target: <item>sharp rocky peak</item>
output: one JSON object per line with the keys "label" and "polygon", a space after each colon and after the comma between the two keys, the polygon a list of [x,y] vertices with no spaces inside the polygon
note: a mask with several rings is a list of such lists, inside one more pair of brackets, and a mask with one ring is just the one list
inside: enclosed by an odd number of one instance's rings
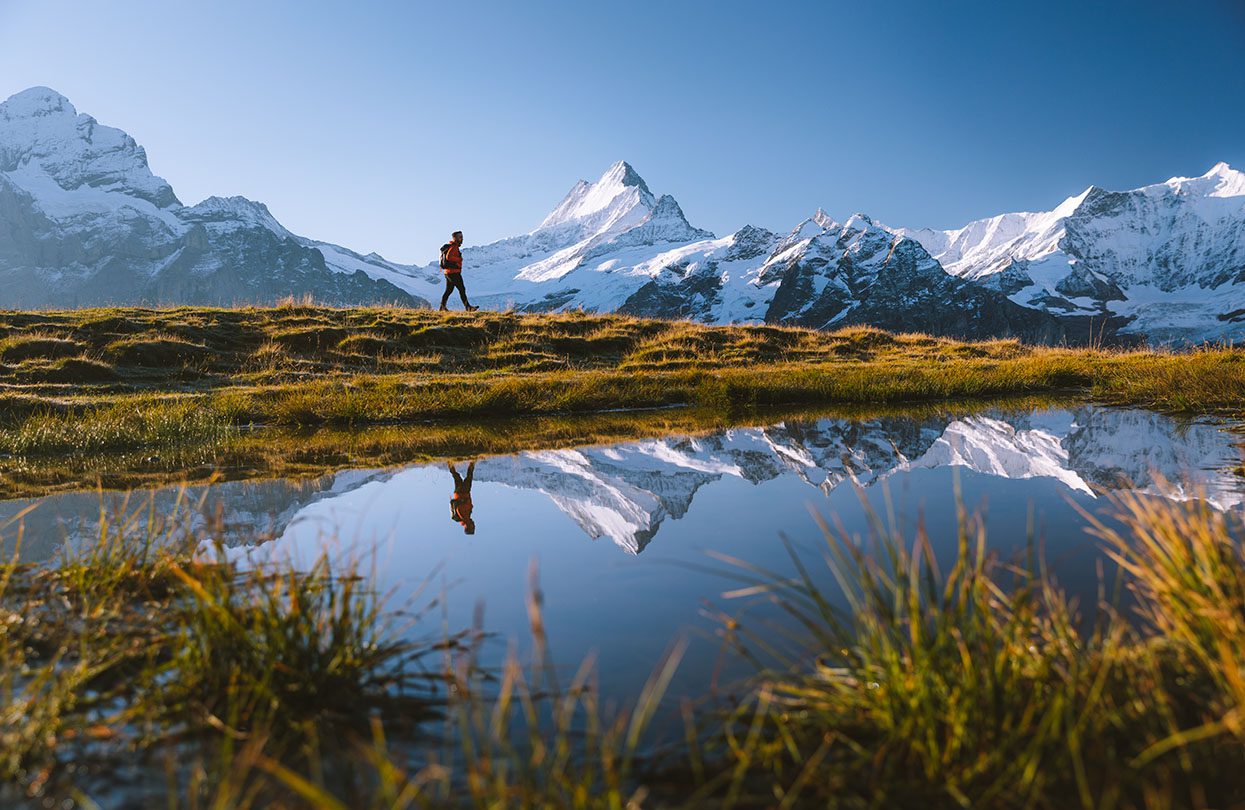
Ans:
{"label": "sharp rocky peak", "polygon": [[629,163],[620,160],[610,166],[597,182],[596,186],[616,185],[626,187],[633,187],[650,194],[651,192],[644,180]]}
{"label": "sharp rocky peak", "polygon": [[568,222],[593,216],[614,206],[621,199],[627,207],[639,204],[651,210],[656,206],[657,200],[643,179],[627,161],[618,161],[610,166],[596,182],[578,181],[558,205],[538,226],[538,230],[558,226]]}

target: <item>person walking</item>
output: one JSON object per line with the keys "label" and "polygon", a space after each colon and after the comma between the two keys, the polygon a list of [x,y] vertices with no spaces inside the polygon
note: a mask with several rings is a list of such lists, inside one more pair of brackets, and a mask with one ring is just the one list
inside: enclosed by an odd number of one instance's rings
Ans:
{"label": "person walking", "polygon": [[440,264],[445,276],[446,286],[441,302],[440,311],[447,311],[447,303],[450,295],[456,287],[466,311],[473,312],[478,310],[479,306],[474,306],[469,303],[462,276],[462,261],[461,246],[463,242],[463,235],[461,231],[456,231],[452,234],[450,242],[442,246]]}

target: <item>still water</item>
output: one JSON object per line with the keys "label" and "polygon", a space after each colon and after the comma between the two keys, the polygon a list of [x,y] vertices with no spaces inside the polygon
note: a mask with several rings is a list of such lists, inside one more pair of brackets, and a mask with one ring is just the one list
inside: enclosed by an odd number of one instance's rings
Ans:
{"label": "still water", "polygon": [[[713,610],[750,614],[758,621],[776,618],[773,609],[721,599],[734,584],[707,567],[726,568],[707,553],[723,554],[784,574],[792,570],[781,537],[808,548],[811,561],[822,536],[811,514],[817,513],[853,536],[868,537],[871,513],[892,517],[907,538],[921,520],[944,559],[956,543],[956,484],[966,507],[983,513],[991,548],[1004,557],[1019,555],[1036,533],[1065,587],[1091,605],[1097,590],[1099,552],[1077,507],[1100,515],[1109,509],[1105,492],[1124,487],[1181,499],[1198,497],[1236,516],[1245,498],[1240,437],[1215,420],[1181,421],[1143,410],[1085,406],[1020,413],[986,412],[862,420],[827,419],[590,447],[537,452],[381,470],[350,470],[306,481],[228,482],[186,493],[206,514],[219,516],[218,535],[233,555],[252,561],[289,557],[309,563],[323,551],[365,561],[398,607],[422,586],[448,600],[432,621],[452,631],[470,626],[478,604],[493,639],[486,648],[486,662],[498,663],[511,645],[527,645],[529,567],[536,561],[545,598],[545,619],[555,659],[571,668],[590,653],[597,655],[603,693],[620,699],[634,695],[673,640],[686,637],[690,645],[673,688],[675,693],[702,694],[707,683],[739,675],[738,664],[723,667]],[[100,495],[91,491],[0,503],[0,526],[29,506],[22,557],[52,560],[62,544],[82,542],[99,530]],[[170,487],[130,497],[129,506],[170,510],[180,493]],[[122,509],[120,495],[104,495],[105,511]]]}

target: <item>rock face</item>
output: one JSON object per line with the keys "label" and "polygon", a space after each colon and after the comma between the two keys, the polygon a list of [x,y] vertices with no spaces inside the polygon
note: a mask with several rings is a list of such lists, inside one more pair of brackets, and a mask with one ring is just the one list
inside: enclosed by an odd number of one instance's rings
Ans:
{"label": "rock face", "polygon": [[974,222],[954,231],[895,229],[898,233],[920,241],[949,273],[1004,291],[1015,303],[1059,315],[1078,314],[1117,319],[1122,333],[1142,335],[1157,343],[1190,343],[1239,339],[1245,332],[1245,174],[1221,162],[1198,178],[1179,177],[1131,191],[1115,192],[1092,187],[1048,212],[1006,214]]}
{"label": "rock face", "polygon": [[283,229],[263,205],[240,197],[210,199],[186,208],[165,181],[150,172],[145,151],[128,135],[78,113],[66,98],[46,88],[32,88],[0,104],[0,305],[7,308],[84,306],[118,303],[170,303],[220,305],[271,303],[283,297],[310,295],[319,301],[336,304],[399,303],[415,307],[425,303],[383,278],[358,270],[330,266],[319,248]]}
{"label": "rock face", "polygon": [[[781,323],[823,328],[860,324],[972,338],[1012,336],[1035,342],[1137,341],[1175,345],[1245,339],[1245,175],[1221,162],[1205,174],[1118,193],[1093,187],[1046,212],[1002,214],[949,231],[887,227],[860,213],[840,224],[820,210],[783,236],[752,225],[721,238],[691,225],[673,196],[655,195],[633,167],[620,160],[594,182],[579,180],[534,230],[463,252],[471,298],[487,307],[539,311],[575,309],[692,319],[713,323]],[[166,182],[149,171],[144,151],[125,132],[100,125],[50,89],[33,87],[0,105],[0,307],[73,306],[118,302],[235,304],[309,294],[322,301],[345,304],[396,301],[414,306],[440,294],[441,274],[435,263],[411,267],[290,233],[261,204],[240,197],[214,198],[184,207]]]}

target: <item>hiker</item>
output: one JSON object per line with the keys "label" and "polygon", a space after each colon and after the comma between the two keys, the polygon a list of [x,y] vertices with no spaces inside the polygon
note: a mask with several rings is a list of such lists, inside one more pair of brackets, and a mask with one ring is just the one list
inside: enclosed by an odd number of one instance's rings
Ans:
{"label": "hiker", "polygon": [[444,272],[446,283],[446,288],[441,301],[440,311],[447,311],[447,302],[452,291],[457,288],[462,302],[467,312],[473,312],[478,310],[479,306],[474,306],[469,303],[462,277],[462,256],[460,248],[463,242],[463,235],[461,231],[454,231],[451,237],[451,241],[441,247],[440,266]]}
{"label": "hiker", "polygon": [[473,509],[471,490],[475,466],[475,460],[469,462],[465,479],[460,476],[453,463],[446,462],[454,480],[454,492],[450,501],[451,519],[463,526],[465,534],[472,536],[475,532],[475,523],[471,516]]}

